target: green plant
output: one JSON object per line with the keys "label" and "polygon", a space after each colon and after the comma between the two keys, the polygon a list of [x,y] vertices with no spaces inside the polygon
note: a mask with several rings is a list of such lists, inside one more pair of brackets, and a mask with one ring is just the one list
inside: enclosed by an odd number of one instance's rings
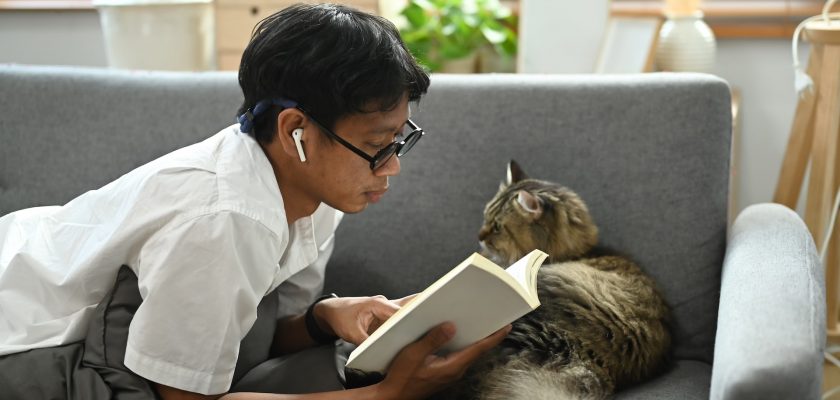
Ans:
{"label": "green plant", "polygon": [[409,0],[407,6],[401,13],[407,20],[406,26],[401,30],[401,34],[408,48],[420,62],[433,71],[437,71],[445,61],[467,57],[481,48],[490,45],[500,56],[513,57],[517,50],[517,39],[515,30],[516,20],[510,9],[500,4],[498,0]]}

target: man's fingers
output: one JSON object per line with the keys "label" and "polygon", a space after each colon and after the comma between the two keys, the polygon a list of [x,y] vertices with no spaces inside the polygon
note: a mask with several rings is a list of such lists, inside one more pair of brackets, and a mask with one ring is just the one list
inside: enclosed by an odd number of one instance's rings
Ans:
{"label": "man's fingers", "polygon": [[413,294],[399,299],[397,299],[391,301],[401,307],[403,307],[406,305],[415,298],[418,294],[418,293]]}
{"label": "man's fingers", "polygon": [[495,332],[489,336],[459,351],[448,354],[445,358],[444,364],[454,364],[469,363],[480,356],[483,353],[499,344],[507,335],[512,328],[511,324]]}
{"label": "man's fingers", "polygon": [[370,301],[363,303],[363,312],[358,315],[359,330],[365,333],[362,340],[366,339],[368,335],[372,333],[381,326],[383,322],[390,318],[400,307],[392,301],[382,296],[372,296]]}
{"label": "man's fingers", "polygon": [[369,336],[366,332],[361,332],[356,334],[349,340],[348,341],[358,346],[359,345],[366,340]]}
{"label": "man's fingers", "polygon": [[476,348],[476,350],[479,354],[492,348],[499,344],[510,332],[512,330],[512,326],[510,324],[502,328],[485,338],[475,343],[471,348]]}
{"label": "man's fingers", "polygon": [[380,295],[370,297],[373,301],[372,306],[370,309],[374,316],[381,321],[387,320],[389,318],[403,306],[416,296],[415,294],[395,300],[390,300]]}
{"label": "man's fingers", "polygon": [[401,308],[399,305],[392,301],[387,299],[376,299],[372,308],[371,309],[375,317],[383,321],[387,319],[397,311]]}
{"label": "man's fingers", "polygon": [[368,313],[364,313],[360,321],[363,325],[362,329],[369,333],[371,333],[381,325],[385,321],[391,317],[395,312],[399,310],[399,306],[398,306],[389,300],[385,299],[383,300],[377,299],[378,301],[372,303],[368,310]]}
{"label": "man's fingers", "polygon": [[383,323],[383,321],[376,319],[378,320],[374,320],[368,325],[367,330],[367,334],[371,334],[377,330]]}
{"label": "man's fingers", "polygon": [[456,329],[454,324],[450,322],[445,322],[431,329],[425,336],[415,343],[422,355],[424,357],[433,353],[439,349],[455,336]]}

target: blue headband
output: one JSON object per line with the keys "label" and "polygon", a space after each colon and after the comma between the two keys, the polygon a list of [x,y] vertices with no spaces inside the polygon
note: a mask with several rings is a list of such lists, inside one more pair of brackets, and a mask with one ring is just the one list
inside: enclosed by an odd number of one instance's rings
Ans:
{"label": "blue headband", "polygon": [[237,118],[237,121],[240,125],[240,131],[244,133],[250,133],[253,128],[254,118],[266,110],[273,105],[278,105],[283,107],[284,109],[297,107],[298,103],[289,99],[281,98],[277,98],[275,99],[268,99],[259,101],[255,106],[250,108],[244,113]]}

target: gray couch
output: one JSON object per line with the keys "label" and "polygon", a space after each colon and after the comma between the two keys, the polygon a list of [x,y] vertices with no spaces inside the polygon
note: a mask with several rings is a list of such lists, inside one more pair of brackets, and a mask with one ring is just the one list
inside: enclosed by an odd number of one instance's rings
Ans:
{"label": "gray couch", "polygon": [[[747,208],[737,219],[727,240],[727,202],[730,150],[730,96],[725,81],[706,75],[651,74],[632,76],[525,76],[519,75],[433,76],[429,93],[413,111],[413,118],[428,134],[402,162],[402,172],[383,201],[360,214],[347,216],[338,231],[336,249],[328,270],[327,289],[345,295],[401,296],[420,290],[475,250],[485,202],[495,193],[509,159],[514,158],[534,177],[557,181],[577,191],[588,203],[601,232],[602,243],[629,253],[657,280],[674,312],[674,366],[658,378],[618,393],[618,399],[815,399],[820,391],[824,325],[823,274],[806,227],[792,210],[768,203]],[[241,97],[234,73],[155,73],[43,67],[1,66],[0,71],[0,215],[35,205],[61,204],[171,150],[201,140],[232,122]]]}

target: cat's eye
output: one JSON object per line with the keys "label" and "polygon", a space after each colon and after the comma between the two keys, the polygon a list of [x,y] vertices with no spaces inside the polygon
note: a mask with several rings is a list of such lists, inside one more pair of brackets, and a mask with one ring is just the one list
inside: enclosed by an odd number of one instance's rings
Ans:
{"label": "cat's eye", "polygon": [[500,224],[497,222],[499,221],[494,221],[492,225],[492,229],[493,233],[498,233],[500,230]]}

